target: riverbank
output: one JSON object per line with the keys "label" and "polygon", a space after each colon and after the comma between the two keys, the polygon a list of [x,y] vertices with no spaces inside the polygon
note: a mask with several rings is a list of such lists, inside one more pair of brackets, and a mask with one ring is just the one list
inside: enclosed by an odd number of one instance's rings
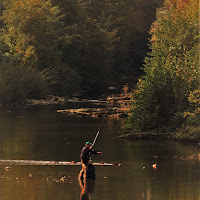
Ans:
{"label": "riverbank", "polygon": [[[64,97],[61,97],[49,95],[47,99],[35,99],[27,100],[25,105],[28,107],[31,106],[42,105],[40,106],[51,105],[59,105],[66,106],[67,108],[67,104],[80,104],[80,105],[77,109],[77,107],[62,109],[58,109],[56,113],[71,115],[78,117],[90,117],[95,118],[111,116],[115,118],[124,118],[129,116],[129,112],[130,108],[129,109],[130,98],[118,96],[119,97],[108,97],[104,99],[84,99],[74,98],[68,99]],[[87,104],[86,108],[85,104]]]}
{"label": "riverbank", "polygon": [[154,139],[158,140],[159,139],[172,139],[174,134],[175,133],[163,133],[147,132],[142,132],[138,133],[131,133],[125,134],[115,137],[115,139],[118,139],[131,140],[129,141],[134,140],[141,140]]}
{"label": "riverbank", "polygon": [[133,133],[123,134],[114,138],[114,139],[127,140],[131,141],[140,140],[173,140],[185,142],[191,142],[198,143],[200,146],[200,136],[199,134],[190,136],[190,133],[188,133],[184,135],[180,135],[180,132],[171,132],[167,133],[149,132],[141,132],[137,133]]}
{"label": "riverbank", "polygon": [[29,106],[44,105],[65,105],[66,101],[66,98],[64,97],[60,97],[52,95],[48,95],[48,97],[44,99],[27,99],[24,103],[25,106]]}
{"label": "riverbank", "polygon": [[71,109],[57,110],[58,113],[67,113],[69,115],[74,115],[78,117],[85,116],[91,117],[94,118],[102,117],[113,116],[115,118],[120,118],[128,117],[128,110],[123,109],[125,108],[111,107],[106,107],[102,108],[87,108],[75,109]]}

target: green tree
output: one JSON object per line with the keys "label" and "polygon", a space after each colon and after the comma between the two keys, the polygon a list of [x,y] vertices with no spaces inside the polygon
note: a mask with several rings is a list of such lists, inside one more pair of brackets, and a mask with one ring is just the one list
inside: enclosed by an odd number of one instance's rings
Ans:
{"label": "green tree", "polygon": [[4,3],[4,8],[2,18],[4,25],[2,29],[1,39],[4,43],[9,48],[9,52],[6,52],[6,55],[13,57],[17,60],[24,64],[37,64],[41,70],[42,69],[51,65],[55,65],[57,62],[60,56],[59,46],[62,44],[63,40],[62,36],[63,34],[62,32],[64,28],[61,21],[62,17],[58,8],[59,7],[52,6],[50,1],[44,0],[5,0]]}
{"label": "green tree", "polygon": [[[113,22],[113,18],[108,11],[110,7],[108,2],[104,1],[90,1],[79,1],[75,3],[73,2],[73,10],[78,13],[69,18],[73,18],[75,23],[71,25],[71,21],[66,20],[66,25],[68,33],[71,37],[71,41],[65,50],[65,58],[69,61],[71,66],[75,66],[79,74],[81,75],[83,88],[87,93],[92,94],[100,94],[102,89],[109,84],[110,78],[112,62],[112,58],[118,38],[117,33],[117,28],[112,26]],[[70,14],[67,6],[65,10]]]}
{"label": "green tree", "polygon": [[193,91],[189,94],[188,98],[188,102],[189,101],[191,106],[188,109],[184,114],[184,115],[186,119],[186,124],[188,125],[192,125],[190,126],[195,125],[200,126],[200,121],[199,123],[200,119],[200,89],[198,89]]}
{"label": "green tree", "polygon": [[[146,49],[148,31],[151,21],[155,16],[155,10],[160,4],[161,0],[153,0],[150,2],[147,0],[137,0],[133,1],[129,0],[104,0],[100,1],[88,0],[53,0],[4,0],[4,6],[2,19],[4,23],[4,27],[2,28],[1,41],[5,45],[1,45],[1,51],[9,58],[17,60],[22,64],[28,66],[32,66],[40,70],[58,70],[62,65],[66,67],[65,71],[68,71],[68,67],[73,71],[81,77],[81,84],[86,93],[91,95],[95,93],[99,95],[111,84],[116,84],[120,82],[122,76],[138,70],[145,55]],[[51,88],[53,92],[57,89]]]}
{"label": "green tree", "polygon": [[120,82],[122,76],[131,72],[138,71],[140,65],[146,53],[148,38],[148,31],[153,18],[155,17],[155,9],[159,6],[161,1],[155,0],[150,2],[145,0],[141,3],[140,1],[108,0],[98,1],[84,0],[80,1],[76,0],[71,1],[55,0],[53,5],[58,5],[61,9],[62,13],[65,13],[64,21],[68,36],[71,39],[67,46],[65,46],[63,52],[65,52],[64,61],[77,69],[83,80],[82,84],[86,91],[89,91],[90,94],[96,92],[101,93],[100,90],[110,84],[116,84]]}
{"label": "green tree", "polygon": [[63,66],[58,66],[52,69],[49,69],[43,70],[42,75],[43,78],[47,81],[49,86],[50,86],[51,90],[52,93],[59,96],[64,96],[69,97],[75,95],[73,94],[77,94],[81,93],[81,89],[80,85],[81,83],[81,79],[77,72],[71,68],[65,65],[61,65]]}
{"label": "green tree", "polygon": [[153,130],[166,131],[170,129],[173,130],[182,125],[184,119],[183,114],[184,112],[190,105],[188,101],[188,97],[190,93],[199,87],[200,81],[199,54],[199,15],[198,2],[197,0],[179,1],[174,0],[172,1],[166,1],[163,7],[157,11],[157,19],[153,24],[150,32],[152,36],[150,41],[151,43],[150,47],[151,52],[145,60],[145,68],[144,66],[145,76],[138,83],[138,88],[133,95],[132,115],[129,120],[129,127],[140,131]]}
{"label": "green tree", "polygon": [[29,69],[22,66],[11,63],[2,63],[0,66],[0,103],[4,105],[11,105],[15,104],[22,103],[26,100],[24,99],[33,98],[41,98],[45,97],[48,93],[48,90],[46,82],[43,79],[37,72],[32,69],[29,68]]}
{"label": "green tree", "polygon": [[[18,61],[21,65],[33,68],[45,75],[49,74],[50,77],[45,76],[45,79],[50,81],[48,81],[50,89],[54,94],[65,95],[67,91],[71,94],[73,89],[71,88],[72,86],[67,83],[75,79],[80,80],[74,69],[70,69],[65,63],[63,64],[65,54],[64,47],[67,46],[71,39],[66,27],[64,26],[63,19],[65,15],[61,13],[58,6],[53,6],[50,0],[4,0],[4,8],[2,18],[4,25],[2,29],[1,40],[4,44],[4,49],[1,50],[4,52],[5,57]],[[62,66],[63,74],[60,75],[64,78],[57,79],[55,75],[60,73],[60,66]],[[53,70],[55,79],[53,82],[52,80],[52,76],[50,75]],[[75,90],[80,82],[80,81],[73,84]],[[51,84],[52,82],[56,83],[58,84]],[[48,69],[50,73],[47,73]],[[66,74],[68,70],[69,74]],[[57,85],[57,88],[54,87]]]}
{"label": "green tree", "polygon": [[141,72],[140,68],[142,64],[148,50],[148,44],[149,30],[152,23],[156,16],[156,8],[158,8],[162,5],[163,1],[154,0],[150,1],[146,0],[134,0],[136,1],[129,0],[124,1],[120,1],[121,3],[115,8],[113,12],[113,16],[115,16],[115,21],[114,25],[118,27],[118,36],[120,39],[117,45],[115,56],[114,64],[113,68],[116,75],[116,79],[121,79],[121,76],[136,76],[138,77]]}

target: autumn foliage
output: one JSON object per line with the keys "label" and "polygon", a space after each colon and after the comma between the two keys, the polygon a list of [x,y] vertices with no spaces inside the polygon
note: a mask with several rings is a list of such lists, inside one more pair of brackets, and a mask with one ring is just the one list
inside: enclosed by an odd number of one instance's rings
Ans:
{"label": "autumn foliage", "polygon": [[97,1],[85,0],[83,1],[77,0],[3,0],[0,3],[0,26],[1,30],[0,35],[0,60],[16,62],[25,67],[30,67],[35,69],[40,73],[47,75],[47,77],[43,76],[47,82],[51,93],[55,95],[64,96],[70,96],[74,94],[82,95],[83,98],[96,98],[108,92],[108,86],[115,86],[121,83],[121,77],[134,72],[133,76],[137,76],[146,53],[148,40],[148,31],[153,19],[155,18],[155,9],[163,3],[159,0],[138,0],[134,1],[128,0],[107,0]]}
{"label": "autumn foliage", "polygon": [[43,63],[42,59],[43,60],[49,63],[54,61],[56,56],[55,51],[58,50],[55,45],[55,41],[59,36],[59,32],[61,27],[61,23],[59,20],[60,16],[58,7],[52,6],[50,1],[42,0],[22,0],[18,1],[14,0],[10,0],[8,1],[4,1],[4,7],[6,8],[3,12],[2,19],[5,25],[2,30],[2,40],[9,49],[9,55],[12,56],[18,60],[23,64],[37,62]]}
{"label": "autumn foliage", "polygon": [[132,113],[127,126],[131,129],[139,131],[145,131],[154,130],[163,132],[168,131],[173,131],[182,126],[185,120],[184,114],[191,106],[192,96],[197,97],[197,90],[200,84],[199,48],[199,0],[174,0],[169,1],[167,0],[162,8],[157,11],[157,19],[152,25],[150,32],[152,36],[150,42],[150,50],[149,57],[146,57],[144,66],[145,76],[137,83],[137,91],[133,95]]}

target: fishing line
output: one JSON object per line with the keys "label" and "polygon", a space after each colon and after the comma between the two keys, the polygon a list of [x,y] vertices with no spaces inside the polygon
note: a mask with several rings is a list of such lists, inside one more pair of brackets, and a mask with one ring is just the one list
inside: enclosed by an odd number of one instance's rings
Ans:
{"label": "fishing line", "polygon": [[[119,88],[122,83],[124,78],[123,78],[127,72],[129,68],[133,61],[133,58],[132,58],[127,67],[126,72],[125,70],[124,74],[121,79],[116,90],[114,94],[116,94]],[[106,117],[105,115],[100,126],[99,130],[98,130],[96,135],[92,144],[93,147],[97,139],[99,134],[104,121]]]}

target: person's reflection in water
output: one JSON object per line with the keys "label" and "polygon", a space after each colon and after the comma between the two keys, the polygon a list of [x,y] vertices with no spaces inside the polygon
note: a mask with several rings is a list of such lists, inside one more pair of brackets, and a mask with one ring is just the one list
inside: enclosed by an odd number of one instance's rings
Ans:
{"label": "person's reflection in water", "polygon": [[79,184],[81,188],[80,196],[80,200],[90,200],[90,196],[91,194],[94,190],[95,184],[95,180],[93,179],[83,179],[79,178],[79,180],[78,178]]}

